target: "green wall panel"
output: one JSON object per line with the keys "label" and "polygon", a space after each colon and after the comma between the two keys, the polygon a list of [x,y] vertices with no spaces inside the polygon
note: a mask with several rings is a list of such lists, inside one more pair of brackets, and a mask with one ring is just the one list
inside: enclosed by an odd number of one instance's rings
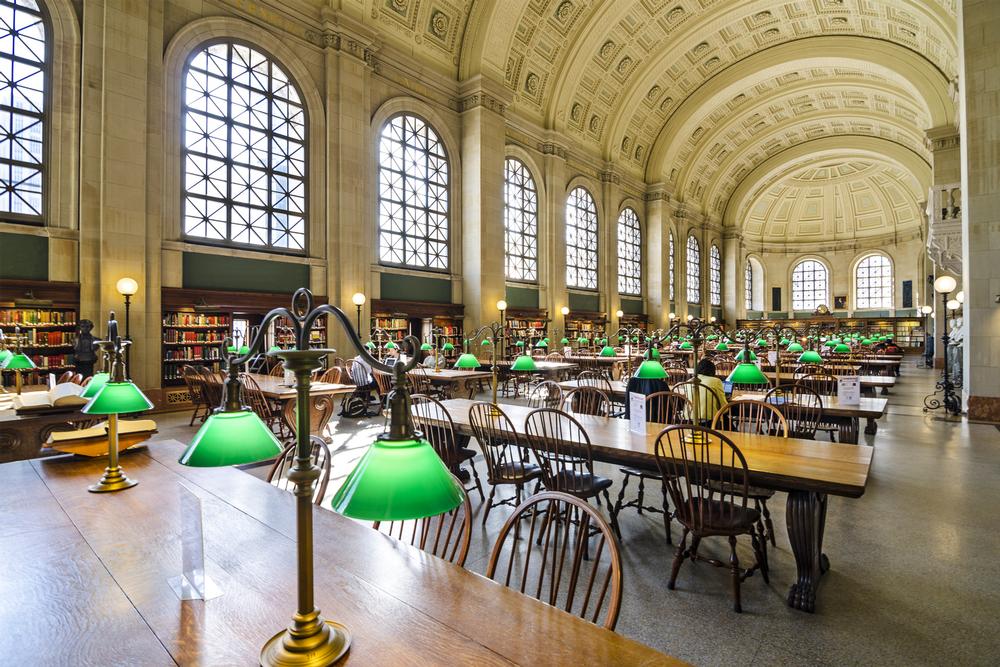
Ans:
{"label": "green wall panel", "polygon": [[770,311],[766,314],[768,319],[787,319],[789,314],[785,311]]}
{"label": "green wall panel", "polygon": [[0,233],[0,278],[7,279],[38,280],[48,280],[48,237],[23,234]]}
{"label": "green wall panel", "polygon": [[622,298],[620,307],[623,312],[627,314],[638,315],[642,315],[644,312],[644,302],[640,299],[634,299]]}
{"label": "green wall panel", "polygon": [[600,310],[600,298],[598,294],[584,294],[568,292],[568,305],[571,310],[588,311],[595,312]]}
{"label": "green wall panel", "polygon": [[539,292],[537,288],[511,286],[507,285],[505,292],[505,299],[508,303],[508,307],[519,308],[538,308],[539,300]]}
{"label": "green wall panel", "polygon": [[264,260],[186,252],[183,255],[183,287],[191,289],[212,289],[232,291],[290,293],[301,287],[310,287],[310,274],[308,265],[270,260]]}
{"label": "green wall panel", "polygon": [[451,303],[451,281],[447,278],[438,278],[387,273],[380,273],[380,298],[390,300],[419,301],[441,303]]}

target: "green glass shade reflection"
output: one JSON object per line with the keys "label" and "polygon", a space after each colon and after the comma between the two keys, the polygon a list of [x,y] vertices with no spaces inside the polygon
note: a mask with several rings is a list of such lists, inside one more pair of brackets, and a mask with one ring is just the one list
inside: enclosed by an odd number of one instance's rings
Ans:
{"label": "green glass shade reflection", "polygon": [[139,389],[135,384],[129,381],[123,382],[107,382],[82,409],[84,413],[101,415],[140,412],[153,408],[153,404]]}
{"label": "green glass shade reflection", "polygon": [[790,341],[786,338],[781,338],[779,342],[779,345],[783,347],[789,345]]}
{"label": "green glass shade reflection", "polygon": [[365,343],[365,347],[369,349],[373,349],[376,347],[374,343],[371,341],[369,341]]}
{"label": "green glass shade reflection", "polygon": [[492,344],[492,342],[488,339],[484,339],[481,343],[482,346],[491,346]]}
{"label": "green glass shade reflection", "polygon": [[739,363],[726,380],[734,384],[745,385],[763,385],[768,384],[768,379],[754,363]]}
{"label": "green glass shade reflection", "polygon": [[388,341],[384,348],[388,350],[397,349],[397,347],[395,343],[391,341]]}
{"label": "green glass shade reflection", "polygon": [[8,349],[0,350],[0,368],[2,368],[8,359],[12,357],[13,353]]}
{"label": "green glass shade reflection", "polygon": [[797,342],[792,342],[787,348],[787,352],[802,352],[804,348],[801,344]]}
{"label": "green glass shade reflection", "polygon": [[211,415],[200,428],[178,461],[184,465],[196,467],[215,467],[246,464],[277,457],[283,450],[282,446],[270,429],[251,410],[232,412],[221,412]]}
{"label": "green glass shade reflection", "polygon": [[615,351],[613,347],[609,346],[605,346],[600,350],[599,356],[606,357],[610,357],[615,356]]}
{"label": "green glass shade reflection", "polygon": [[515,342],[515,346],[521,348],[525,347],[525,342],[520,340]]}
{"label": "green glass shade reflection", "polygon": [[820,354],[814,350],[805,350],[799,357],[797,361],[800,363],[822,363],[823,360]]}
{"label": "green glass shade reflection", "polygon": [[2,368],[6,370],[28,370],[33,369],[36,367],[33,361],[24,353],[15,353],[10,355],[5,362],[3,362]]}
{"label": "green glass shade reflection", "polygon": [[563,345],[568,345],[570,342],[568,338],[564,337],[563,337],[560,342]]}
{"label": "green glass shade reflection", "polygon": [[455,367],[461,369],[475,369],[480,367],[480,363],[475,355],[468,353],[463,353],[455,363]]}
{"label": "green glass shade reflection", "polygon": [[453,351],[455,348],[453,344],[449,342],[446,342],[442,347],[442,351],[448,352],[449,351]]}
{"label": "green glass shade reflection", "polygon": [[511,367],[511,370],[516,371],[533,371],[537,369],[534,361],[530,356],[522,355],[517,357]]}
{"label": "green glass shade reflection", "polygon": [[660,352],[655,348],[651,348],[645,355],[647,359],[660,360]]}
{"label": "green glass shade reflection", "polygon": [[685,341],[680,344],[679,349],[684,350],[689,350],[693,349],[693,344],[689,341]]}
{"label": "green glass shade reflection", "polygon": [[426,351],[433,349],[430,343],[424,342],[420,347],[421,350]]}
{"label": "green glass shade reflection", "polygon": [[633,376],[639,379],[663,379],[667,377],[665,370],[660,363],[652,360],[645,360],[640,365]]}
{"label": "green glass shade reflection", "polygon": [[840,353],[838,354],[848,353],[851,351],[849,345],[842,343],[833,348],[834,353]]}
{"label": "green glass shade reflection", "polygon": [[437,515],[457,507],[463,500],[462,487],[444,465],[438,455],[426,440],[420,439],[397,441],[378,439],[370,447],[347,478],[332,500],[332,509],[346,516],[366,521],[391,521],[415,519]]}
{"label": "green glass shade reflection", "polygon": [[750,361],[748,362],[756,361],[758,357],[752,350],[747,350],[745,349],[738,352],[735,357],[735,361],[739,362]]}
{"label": "green glass shade reflection", "polygon": [[730,349],[728,345],[725,341],[721,341],[716,345],[715,350],[724,352],[729,350]]}
{"label": "green glass shade reflection", "polygon": [[589,340],[585,337],[580,337],[577,339],[577,343],[581,345],[585,345],[589,343]]}
{"label": "green glass shade reflection", "polygon": [[540,340],[536,343],[535,347],[538,348],[547,348],[548,346],[547,342],[544,340]]}
{"label": "green glass shade reflection", "polygon": [[84,389],[83,393],[80,396],[81,398],[90,399],[97,395],[100,390],[110,379],[109,373],[102,372],[94,375],[91,380]]}

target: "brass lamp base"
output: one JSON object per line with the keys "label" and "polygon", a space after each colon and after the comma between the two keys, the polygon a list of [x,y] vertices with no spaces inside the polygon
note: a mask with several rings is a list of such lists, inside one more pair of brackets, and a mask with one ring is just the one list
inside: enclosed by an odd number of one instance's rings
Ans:
{"label": "brass lamp base", "polygon": [[88,487],[88,491],[95,493],[114,492],[130,488],[138,484],[138,480],[132,480],[125,475],[120,467],[116,466],[106,468],[99,482]]}
{"label": "brass lamp base", "polygon": [[351,637],[345,626],[330,620],[325,620],[320,632],[308,637],[294,637],[289,629],[283,630],[269,640],[262,649],[260,656],[260,666],[265,667],[324,667],[333,664],[348,652],[351,642]]}

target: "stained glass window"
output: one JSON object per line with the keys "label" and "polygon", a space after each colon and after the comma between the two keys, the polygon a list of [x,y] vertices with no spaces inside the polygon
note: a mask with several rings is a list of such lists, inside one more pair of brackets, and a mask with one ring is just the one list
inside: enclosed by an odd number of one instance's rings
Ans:
{"label": "stained glass window", "polygon": [[506,279],[530,282],[537,282],[538,260],[538,197],[535,182],[525,164],[519,160],[508,158],[505,163],[504,213],[505,235],[505,253]]}
{"label": "stained glass window", "polygon": [[687,299],[688,303],[692,303],[697,304],[701,302],[700,281],[700,244],[694,236],[689,236],[687,240],[686,253]]}
{"label": "stained glass window", "polygon": [[893,281],[891,261],[882,254],[874,254],[866,257],[857,265],[856,274],[856,287],[857,309],[891,309],[893,305]]}
{"label": "stained glass window", "polygon": [[419,117],[404,114],[393,117],[385,124],[381,132],[379,146],[379,258],[382,263],[417,268],[447,270],[449,265],[449,165],[444,145],[435,131]]}
{"label": "stained glass window", "polygon": [[669,233],[668,250],[668,273],[669,295],[669,300],[674,301],[676,297],[675,286],[675,251],[674,238],[672,232]]}
{"label": "stained glass window", "polygon": [[813,260],[804,260],[796,265],[792,274],[792,309],[800,311],[813,311],[819,306],[827,303],[828,285],[828,275],[826,267],[820,262]]}
{"label": "stained glass window", "polygon": [[709,278],[710,294],[710,305],[716,306],[721,305],[721,256],[719,248],[713,244],[710,248]]}
{"label": "stained glass window", "polygon": [[746,263],[745,272],[745,282],[744,286],[745,302],[745,310],[753,310],[753,287],[754,273],[751,261],[748,259]]}
{"label": "stained glass window", "polygon": [[598,257],[598,225],[596,205],[590,194],[583,187],[578,187],[570,192],[566,205],[566,282],[569,287],[597,290],[598,285],[597,275]]}
{"label": "stained glass window", "polygon": [[265,54],[240,43],[224,42],[211,45],[196,52],[190,59],[185,79],[183,160],[184,168],[184,235],[227,244],[304,252],[306,235],[305,189],[306,153],[305,111],[298,91],[285,72]]}
{"label": "stained glass window", "polygon": [[0,0],[0,218],[11,221],[36,223],[43,222],[43,159],[45,135],[47,78],[45,73],[47,26],[36,0]]}
{"label": "stained glass window", "polygon": [[620,294],[641,295],[642,291],[642,240],[639,219],[635,211],[631,208],[626,208],[618,215],[618,290]]}

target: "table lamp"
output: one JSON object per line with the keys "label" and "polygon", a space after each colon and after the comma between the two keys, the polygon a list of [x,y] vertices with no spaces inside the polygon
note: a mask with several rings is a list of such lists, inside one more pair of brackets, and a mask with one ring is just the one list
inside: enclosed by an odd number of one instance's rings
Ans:
{"label": "table lamp", "polygon": [[800,343],[796,342],[791,342],[786,349],[787,352],[797,353],[795,352],[801,353],[804,349]]}
{"label": "table lamp", "polygon": [[663,379],[667,377],[666,371],[661,364],[650,359],[645,359],[639,366],[633,376],[639,379]]}
{"label": "table lamp", "polygon": [[715,348],[716,351],[725,352],[730,350],[728,344],[724,341],[720,341]]}
{"label": "table lamp", "polygon": [[811,350],[805,350],[798,358],[798,363],[803,364],[821,364],[823,360],[820,354],[817,351],[809,349]]}
{"label": "table lamp", "polygon": [[512,371],[522,371],[526,372],[535,371],[537,367],[534,361],[530,356],[524,355],[520,355],[515,360],[511,368]]}
{"label": "table lamp", "polygon": [[735,360],[738,362],[752,362],[758,359],[757,355],[751,350],[746,347],[744,349],[739,351],[735,356]]}
{"label": "table lamp", "polygon": [[[94,374],[89,382],[80,396],[81,398],[90,399],[97,395],[99,391],[111,378],[110,373],[106,371]],[[102,368],[109,368],[114,345],[112,341],[99,341],[94,344],[101,352],[102,364]]]}
{"label": "table lamp", "polygon": [[0,369],[13,371],[15,375],[16,394],[20,395],[22,392],[22,387],[23,383],[22,372],[36,368],[34,362],[25,354],[21,350],[21,338],[19,334],[19,330],[15,328],[14,340],[15,346],[14,353],[4,350],[9,353],[0,365]]}
{"label": "table lamp", "polygon": [[770,382],[757,365],[749,362],[744,362],[738,364],[726,379],[734,385],[766,385]]}
{"label": "table lamp", "polygon": [[101,415],[108,415],[108,464],[100,480],[95,484],[88,487],[88,491],[95,493],[112,492],[123,490],[135,486],[138,482],[126,476],[119,465],[118,415],[145,411],[154,407],[152,403],[131,380],[126,379],[124,352],[132,342],[122,340],[117,334],[117,326],[109,327],[109,333],[115,334],[110,348],[104,348],[114,355],[109,379],[97,392],[81,410],[84,414]]}
{"label": "table lamp", "polygon": [[455,368],[465,370],[473,370],[480,367],[480,363],[478,359],[475,355],[468,352],[469,339],[465,339],[463,343],[464,347],[463,352],[455,363]]}
{"label": "table lamp", "polygon": [[600,350],[599,356],[604,357],[611,357],[615,356],[615,350],[613,347],[606,345]]}
{"label": "table lamp", "polygon": [[839,354],[843,354],[850,353],[851,348],[846,344],[842,342],[833,347],[833,352]]}

